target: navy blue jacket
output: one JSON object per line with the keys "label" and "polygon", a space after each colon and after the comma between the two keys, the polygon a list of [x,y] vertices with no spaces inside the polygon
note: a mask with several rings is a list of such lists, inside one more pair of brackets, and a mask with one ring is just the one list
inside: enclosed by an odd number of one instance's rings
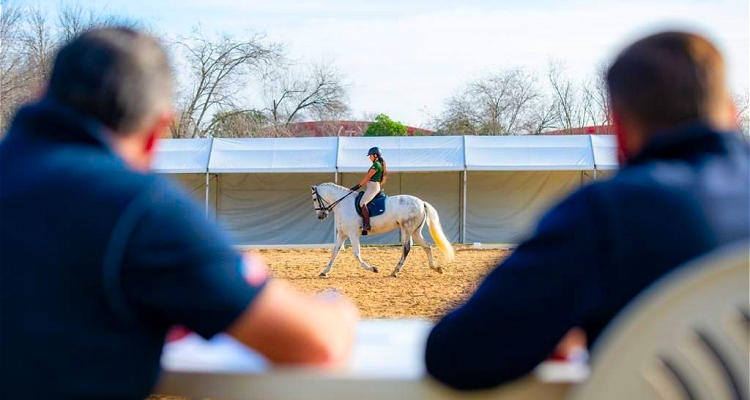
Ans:
{"label": "navy blue jacket", "polygon": [[182,191],[155,174],[134,172],[110,150],[102,125],[49,100],[25,107],[18,113],[7,137],[0,144],[0,399],[146,399],[158,377],[162,349],[169,328],[180,324],[208,338],[222,331],[244,311],[261,288],[251,286],[244,280],[240,254],[234,251],[219,229],[208,223],[199,206]]}
{"label": "navy blue jacket", "polygon": [[590,184],[568,197],[542,218],[535,233],[489,274],[472,297],[462,306],[446,315],[432,330],[426,346],[426,365],[428,372],[438,380],[458,389],[489,388],[524,375],[549,356],[568,329],[579,326],[585,330],[591,345],[618,312],[643,289],[680,264],[727,243],[748,238],[750,229],[749,145],[735,134],[713,132],[700,125],[693,125],[680,132],[661,136],[625,166],[611,179]]}

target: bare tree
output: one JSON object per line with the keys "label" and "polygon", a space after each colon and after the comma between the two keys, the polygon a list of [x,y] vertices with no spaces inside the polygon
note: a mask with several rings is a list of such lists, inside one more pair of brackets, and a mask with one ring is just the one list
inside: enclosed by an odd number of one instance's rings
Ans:
{"label": "bare tree", "polygon": [[737,111],[737,119],[738,127],[740,132],[746,139],[750,140],[750,120],[748,115],[749,113],[749,96],[747,90],[743,90],[734,94],[734,98]]}
{"label": "bare tree", "polygon": [[212,116],[212,122],[211,133],[213,137],[236,138],[241,137],[261,137],[268,136],[269,126],[268,120],[262,112],[255,110],[248,111],[242,110],[219,111]]}
{"label": "bare tree", "polygon": [[550,61],[548,68],[548,78],[552,94],[555,98],[556,109],[555,116],[557,127],[565,131],[571,132],[573,129],[587,126],[592,120],[592,106],[594,102],[592,93],[564,76],[565,66],[562,62],[556,61]]}
{"label": "bare tree", "polygon": [[338,120],[348,115],[347,96],[346,86],[343,82],[343,77],[332,62],[317,62],[300,69],[282,67],[268,76],[265,82],[265,93],[267,105],[265,110],[271,123],[276,127],[286,127],[290,124],[306,118],[320,120]]}
{"label": "bare tree", "polygon": [[60,4],[60,8],[57,17],[57,23],[59,31],[59,36],[61,41],[66,42],[71,40],[97,23],[97,16],[95,11],[92,9],[85,13],[79,4],[67,5]]}
{"label": "bare tree", "polygon": [[523,133],[529,133],[525,129],[530,126],[529,120],[533,117],[533,105],[540,99],[541,93],[539,89],[536,76],[527,72],[520,67],[495,72],[471,83],[466,88],[445,100],[445,108],[442,114],[436,118],[432,125],[440,132],[468,134],[505,135]]}
{"label": "bare tree", "polygon": [[531,112],[529,117],[521,128],[521,130],[530,134],[542,134],[546,131],[554,129],[556,121],[558,106],[556,97],[552,96],[541,96],[530,105]]}
{"label": "bare tree", "polygon": [[4,0],[0,21],[0,119],[0,128],[4,133],[11,118],[19,106],[41,94],[52,70],[53,56],[60,46],[86,30],[95,27],[116,25],[143,28],[145,24],[93,9],[85,10],[81,6],[61,3],[57,9],[57,14],[51,14],[47,9],[40,6],[25,7]]}
{"label": "bare tree", "polygon": [[211,113],[223,110],[250,110],[237,104],[238,93],[254,74],[261,74],[281,56],[281,46],[271,43],[265,45],[263,36],[258,34],[245,38],[235,38],[225,34],[216,39],[210,39],[198,33],[197,28],[192,37],[178,40],[174,42],[184,53],[191,75],[192,82],[188,85],[184,97],[178,102],[182,112],[175,125],[180,128],[175,132],[175,137],[204,137],[218,121],[210,119]]}
{"label": "bare tree", "polygon": [[22,99],[21,92],[24,88],[29,75],[24,73],[21,30],[24,22],[21,8],[12,3],[4,2],[0,18],[0,135],[4,135],[8,122],[13,111]]}
{"label": "bare tree", "polygon": [[600,64],[596,67],[593,79],[587,83],[584,89],[586,95],[592,102],[589,111],[590,119],[595,125],[602,126],[607,126],[611,125],[611,105],[606,82],[606,75],[608,66],[605,64]]}
{"label": "bare tree", "polygon": [[24,49],[24,57],[27,64],[26,67],[30,75],[31,91],[38,94],[42,89],[43,83],[47,81],[51,72],[53,53],[59,41],[54,35],[53,28],[49,22],[46,12],[41,7],[33,7],[26,10],[26,26],[21,35]]}
{"label": "bare tree", "polygon": [[447,98],[444,103],[444,109],[441,114],[432,118],[431,126],[435,129],[438,134],[470,135],[477,134],[480,132],[483,121],[480,111],[470,95],[468,90],[464,90]]}
{"label": "bare tree", "polygon": [[60,42],[64,43],[69,41],[87,30],[94,28],[116,26],[125,26],[140,29],[146,29],[145,24],[141,21],[136,21],[113,14],[107,14],[105,9],[92,9],[84,10],[80,4],[66,4],[60,3],[57,16],[57,35]]}

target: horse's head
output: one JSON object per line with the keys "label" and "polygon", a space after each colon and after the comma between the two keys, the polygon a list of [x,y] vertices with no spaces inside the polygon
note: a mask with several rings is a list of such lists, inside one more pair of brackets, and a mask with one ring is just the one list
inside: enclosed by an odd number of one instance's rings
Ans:
{"label": "horse's head", "polygon": [[321,196],[318,190],[317,186],[312,185],[311,188],[311,193],[313,205],[318,219],[321,220],[325,219],[328,216],[329,210],[326,206],[325,201]]}

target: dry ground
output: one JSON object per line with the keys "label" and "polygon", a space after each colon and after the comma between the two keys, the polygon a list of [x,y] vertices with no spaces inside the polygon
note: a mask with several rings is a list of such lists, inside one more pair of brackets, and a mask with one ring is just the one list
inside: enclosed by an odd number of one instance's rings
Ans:
{"label": "dry ground", "polygon": [[360,308],[363,318],[414,317],[435,319],[463,300],[498,261],[510,253],[506,250],[481,250],[464,247],[456,247],[456,256],[453,262],[446,264],[439,250],[433,247],[433,252],[437,264],[443,266],[444,274],[438,274],[428,267],[426,254],[420,246],[413,247],[398,278],[389,277],[401,255],[401,248],[394,246],[381,247],[364,247],[361,252],[363,259],[380,270],[377,274],[364,270],[353,255],[350,247],[340,253],[327,279],[316,276],[327,264],[331,253],[330,249],[270,250],[259,250],[269,265],[269,272],[274,276],[286,279],[300,289],[312,293],[331,288],[337,289],[355,301]]}
{"label": "dry ground", "polygon": [[[446,264],[439,250],[433,246],[433,252],[437,265],[443,266],[444,274],[438,274],[428,267],[426,254],[420,246],[413,247],[398,278],[389,277],[401,255],[401,248],[394,246],[380,247],[365,247],[360,251],[364,260],[380,270],[377,274],[364,270],[352,254],[350,246],[340,252],[329,276],[325,278],[318,277],[319,272],[324,268],[330,257],[331,249],[310,249],[258,250],[266,260],[270,275],[288,280],[299,289],[313,294],[334,287],[350,298],[358,305],[363,318],[382,318],[409,317],[426,318],[434,321],[450,309],[463,302],[481,280],[498,262],[510,254],[510,250],[482,250],[456,246],[456,256],[453,262]],[[153,396],[147,400],[188,400],[180,397]]]}

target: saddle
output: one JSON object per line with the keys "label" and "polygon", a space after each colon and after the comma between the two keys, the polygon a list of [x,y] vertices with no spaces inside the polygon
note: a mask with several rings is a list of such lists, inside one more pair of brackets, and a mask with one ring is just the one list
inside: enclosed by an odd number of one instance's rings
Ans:
{"label": "saddle", "polygon": [[[382,190],[373,198],[373,200],[367,205],[369,212],[370,218],[380,215],[384,213],[386,208],[386,201],[387,197]],[[358,215],[362,217],[360,202],[365,192],[361,191],[357,195],[355,199],[355,208]]]}

